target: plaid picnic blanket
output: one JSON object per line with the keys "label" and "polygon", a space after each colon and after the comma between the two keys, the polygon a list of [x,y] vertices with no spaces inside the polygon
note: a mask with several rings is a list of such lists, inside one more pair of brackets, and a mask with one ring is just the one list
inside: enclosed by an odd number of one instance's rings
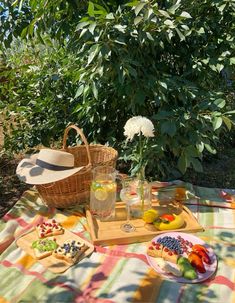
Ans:
{"label": "plaid picnic blanket", "polygon": [[186,183],[188,190],[200,199],[188,199],[187,205],[195,215],[205,230],[195,235],[206,241],[214,250],[218,258],[218,268],[215,276],[200,284],[185,284],[173,282],[165,279],[153,270],[148,264],[144,255],[146,248],[146,243],[140,243],[125,245],[118,245],[103,247],[96,247],[95,252],[62,274],[55,274],[49,271],[33,258],[17,247],[15,240],[35,225],[52,217],[61,222],[65,228],[89,240],[90,236],[82,205],[65,211],[54,209],[48,209],[43,203],[34,189],[26,191],[16,205],[0,220],[0,302],[56,302],[101,303],[124,302],[155,302],[162,303],[175,302],[179,303],[202,302],[231,303],[235,301],[235,210],[227,191],[198,187]]}

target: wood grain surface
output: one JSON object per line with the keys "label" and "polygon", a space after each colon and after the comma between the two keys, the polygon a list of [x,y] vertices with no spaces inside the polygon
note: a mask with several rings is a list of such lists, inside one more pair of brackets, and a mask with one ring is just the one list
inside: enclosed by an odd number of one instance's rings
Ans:
{"label": "wood grain surface", "polygon": [[[115,210],[115,219],[111,221],[101,221],[93,217],[88,209],[86,210],[86,214],[91,236],[94,245],[106,245],[127,244],[132,243],[143,242],[151,240],[155,236],[165,232],[169,232],[169,230],[161,231],[157,230],[151,231],[145,228],[145,222],[141,219],[131,219],[131,223],[136,227],[136,231],[129,233],[123,232],[120,227],[126,220],[126,211],[125,204],[121,202],[117,202]],[[171,231],[179,231],[192,233],[201,231],[205,230],[198,222],[189,209],[184,205],[180,213],[185,220],[185,224],[180,229],[170,230]],[[162,206],[155,202],[152,207],[160,212],[158,213],[169,213],[169,211],[166,207]]]}

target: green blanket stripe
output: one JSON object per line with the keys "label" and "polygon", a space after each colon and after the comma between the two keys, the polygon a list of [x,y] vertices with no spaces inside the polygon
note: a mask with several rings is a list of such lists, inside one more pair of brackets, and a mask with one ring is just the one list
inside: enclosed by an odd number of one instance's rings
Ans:
{"label": "green blanket stripe", "polygon": [[0,296],[4,297],[5,299],[10,301],[13,298],[25,290],[32,280],[36,279],[35,278],[34,276],[24,275],[22,274],[20,270],[13,267],[9,268],[0,265],[0,279],[1,283],[0,292]]}
{"label": "green blanket stripe", "polygon": [[10,254],[11,253],[15,251],[17,248],[18,250],[18,248],[15,242],[14,242],[9,246],[8,247],[0,256],[0,261],[1,261],[7,258]]}

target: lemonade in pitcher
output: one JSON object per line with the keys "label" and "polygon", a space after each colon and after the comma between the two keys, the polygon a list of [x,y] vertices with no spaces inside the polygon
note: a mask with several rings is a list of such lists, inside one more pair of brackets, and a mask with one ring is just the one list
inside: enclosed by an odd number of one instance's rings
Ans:
{"label": "lemonade in pitcher", "polygon": [[91,184],[90,195],[90,211],[93,216],[103,221],[113,219],[115,216],[115,209],[116,197],[117,185],[115,181],[116,177],[116,170],[111,167],[96,167],[93,172],[93,180]]}

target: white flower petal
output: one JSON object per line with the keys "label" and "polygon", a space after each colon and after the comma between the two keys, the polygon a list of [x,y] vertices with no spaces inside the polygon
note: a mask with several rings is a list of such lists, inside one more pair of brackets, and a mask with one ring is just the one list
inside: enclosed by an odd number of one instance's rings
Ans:
{"label": "white flower petal", "polygon": [[150,120],[145,117],[139,116],[134,116],[127,121],[124,127],[124,135],[128,138],[126,139],[131,140],[133,139],[135,135],[140,135],[140,131],[146,137],[153,137],[154,135],[154,128],[153,124]]}

